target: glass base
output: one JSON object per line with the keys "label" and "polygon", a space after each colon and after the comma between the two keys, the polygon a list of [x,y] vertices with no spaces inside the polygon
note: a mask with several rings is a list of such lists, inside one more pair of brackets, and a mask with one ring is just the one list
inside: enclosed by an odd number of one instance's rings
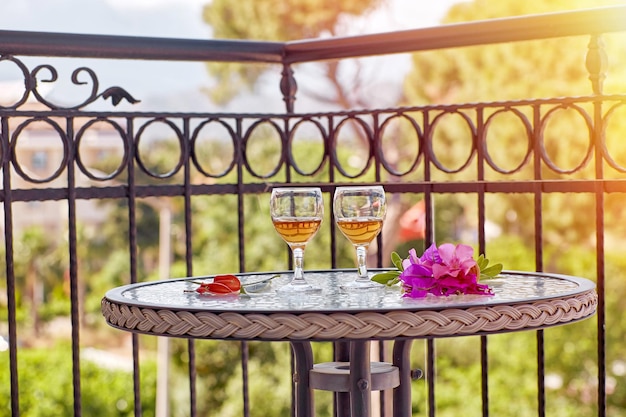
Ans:
{"label": "glass base", "polygon": [[346,290],[375,289],[381,289],[385,287],[384,285],[370,280],[371,279],[356,279],[356,280],[343,284],[340,287],[341,289]]}
{"label": "glass base", "polygon": [[321,292],[321,287],[315,286],[306,282],[302,282],[294,283],[293,281],[277,289],[277,293],[281,294],[300,293],[308,293]]}

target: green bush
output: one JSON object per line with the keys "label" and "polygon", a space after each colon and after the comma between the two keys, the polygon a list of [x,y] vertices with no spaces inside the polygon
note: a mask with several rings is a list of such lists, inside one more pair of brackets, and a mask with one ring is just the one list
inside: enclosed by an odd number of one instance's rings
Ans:
{"label": "green bush", "polygon": [[[20,416],[29,417],[72,417],[74,413],[71,349],[70,344],[59,344],[51,348],[41,349],[31,349],[21,348],[18,353],[19,395]],[[83,359],[80,370],[81,376],[82,414],[91,417],[133,417],[133,379],[131,371],[107,369],[89,361]],[[144,417],[154,416],[154,407],[156,394],[155,385],[155,366],[153,362],[146,361],[141,363],[141,398]],[[11,413],[11,386],[9,374],[9,352],[0,352],[0,417],[9,417]]]}

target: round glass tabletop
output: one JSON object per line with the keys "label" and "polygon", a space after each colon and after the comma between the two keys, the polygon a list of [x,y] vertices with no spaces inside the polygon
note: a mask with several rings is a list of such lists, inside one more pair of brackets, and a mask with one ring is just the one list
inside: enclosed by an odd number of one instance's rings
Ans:
{"label": "round glass tabletop", "polygon": [[323,287],[320,293],[284,294],[275,290],[289,281],[292,272],[278,272],[237,274],[245,288],[249,289],[248,294],[218,295],[200,294],[195,291],[201,282],[211,282],[212,276],[175,279],[135,284],[119,287],[108,292],[105,297],[109,301],[120,304],[157,309],[222,312],[235,311],[239,313],[293,313],[313,311],[319,313],[374,311],[378,312],[400,310],[409,311],[436,310],[482,306],[511,305],[566,297],[587,292],[595,289],[595,283],[586,279],[555,274],[506,271],[496,278],[483,282],[492,288],[494,295],[458,295],[446,297],[431,296],[415,299],[403,297],[399,288],[382,286],[378,289],[353,290],[347,291],[341,288],[343,284],[354,279],[355,270],[307,271],[305,275],[307,280]]}

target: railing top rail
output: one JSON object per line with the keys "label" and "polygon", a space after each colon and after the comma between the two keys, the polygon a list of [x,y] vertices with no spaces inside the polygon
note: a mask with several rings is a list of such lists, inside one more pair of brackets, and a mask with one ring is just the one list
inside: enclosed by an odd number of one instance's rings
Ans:
{"label": "railing top rail", "polygon": [[0,30],[0,53],[13,55],[155,60],[284,63],[294,63],[390,54],[486,44],[626,31],[626,6],[607,7],[478,21],[434,27],[375,34],[323,39],[310,39],[286,42],[274,42],[239,40],[218,40],[182,39],[38,32]]}
{"label": "railing top rail", "polygon": [[286,62],[306,62],[322,60],[391,54],[469,46],[572,36],[626,31],[626,6],[607,7],[564,12],[520,16],[477,21],[426,28],[377,34],[335,38],[296,41],[287,43],[285,49]]}
{"label": "railing top rail", "polygon": [[0,54],[32,56],[77,57],[177,61],[213,61],[278,63],[282,62],[284,43],[243,40],[215,40],[160,38],[129,36],[99,35],[44,32],[10,31],[0,30]]}

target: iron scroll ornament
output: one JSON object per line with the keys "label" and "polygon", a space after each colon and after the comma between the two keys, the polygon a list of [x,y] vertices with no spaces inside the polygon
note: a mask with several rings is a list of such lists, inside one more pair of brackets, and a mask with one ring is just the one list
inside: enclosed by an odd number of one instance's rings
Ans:
{"label": "iron scroll ornament", "polygon": [[[16,109],[23,105],[27,100],[31,93],[35,97],[36,101],[53,110],[79,110],[96,101],[101,98],[105,100],[110,98],[113,105],[116,106],[124,99],[133,105],[141,101],[136,99],[124,88],[117,86],[112,86],[99,93],[99,83],[96,73],[91,69],[87,67],[79,67],[72,71],[71,78],[71,82],[78,86],[91,84],[91,90],[88,97],[78,104],[71,106],[64,106],[47,100],[39,89],[39,82],[44,83],[55,83],[59,78],[57,69],[53,66],[48,64],[43,64],[36,67],[30,72],[27,66],[19,59],[11,55],[0,55],[0,62],[9,62],[15,65],[24,78],[24,90],[19,99],[13,103],[7,106],[0,105],[0,108],[9,109]],[[48,73],[46,78],[43,75],[44,71]],[[86,74],[87,80],[83,78]]]}

